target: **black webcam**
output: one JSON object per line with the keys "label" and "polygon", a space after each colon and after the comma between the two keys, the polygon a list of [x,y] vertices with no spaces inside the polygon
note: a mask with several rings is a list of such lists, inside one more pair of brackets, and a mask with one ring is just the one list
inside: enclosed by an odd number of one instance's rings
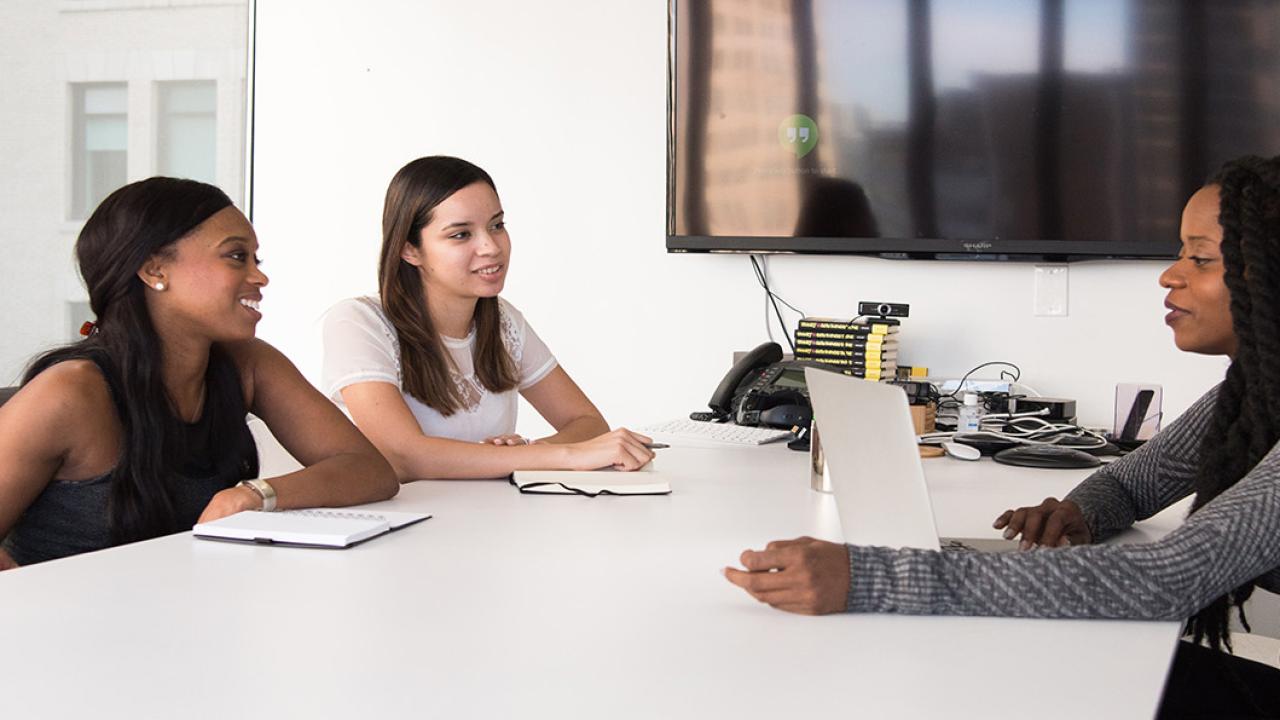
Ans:
{"label": "black webcam", "polygon": [[858,305],[858,314],[862,316],[897,317],[909,317],[909,304],[860,301]]}

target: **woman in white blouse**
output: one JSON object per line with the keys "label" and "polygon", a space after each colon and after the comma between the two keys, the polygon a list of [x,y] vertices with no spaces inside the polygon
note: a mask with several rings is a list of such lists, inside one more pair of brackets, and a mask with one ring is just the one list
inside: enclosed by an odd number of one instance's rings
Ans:
{"label": "woman in white blouse", "polygon": [[[345,299],[329,310],[324,319],[324,388],[391,463],[402,481],[423,478],[494,478],[522,469],[638,469],[654,458],[647,438],[622,428],[611,432],[599,411],[561,367],[518,310],[498,296],[504,285],[511,249],[494,183],[486,171],[461,159],[434,155],[409,162],[392,179],[385,200],[379,274],[380,296]],[[537,441],[516,436],[517,389],[557,431]]]}

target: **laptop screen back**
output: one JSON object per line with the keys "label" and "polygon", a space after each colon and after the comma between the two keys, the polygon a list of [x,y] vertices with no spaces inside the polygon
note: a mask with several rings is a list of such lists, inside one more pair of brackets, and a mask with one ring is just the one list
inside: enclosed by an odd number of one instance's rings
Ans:
{"label": "laptop screen back", "polygon": [[804,371],[846,543],[901,548],[939,549],[939,540],[905,393],[898,387],[807,367]]}

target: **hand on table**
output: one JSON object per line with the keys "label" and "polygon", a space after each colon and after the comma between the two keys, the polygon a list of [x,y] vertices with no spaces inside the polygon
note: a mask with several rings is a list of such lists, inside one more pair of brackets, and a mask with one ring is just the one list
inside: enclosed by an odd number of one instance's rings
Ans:
{"label": "hand on table", "polygon": [[593,470],[608,467],[624,471],[631,471],[639,469],[654,459],[655,453],[645,445],[652,442],[651,438],[623,428],[619,428],[586,441],[568,444],[563,446],[568,451],[568,469],[577,470]]}
{"label": "hand on table", "polygon": [[8,570],[20,567],[5,550],[0,549],[0,571]]}
{"label": "hand on table", "polygon": [[1078,505],[1068,500],[1062,501],[1049,497],[1036,507],[1021,507],[1015,510],[1007,510],[998,517],[992,525],[997,529],[1005,528],[1005,539],[1013,539],[1021,535],[1020,550],[1026,550],[1036,546],[1051,547],[1090,544],[1091,532]]}
{"label": "hand on table", "polygon": [[848,553],[844,545],[803,537],[794,540],[770,542],[764,551],[745,550],[739,558],[746,571],[726,567],[723,572],[730,582],[744,589],[755,598],[776,608],[796,613],[815,615],[845,611],[850,579]]}
{"label": "hand on table", "polygon": [[237,485],[219,492],[214,495],[198,519],[197,523],[209,522],[246,510],[257,510],[263,507],[263,498],[249,488]]}
{"label": "hand on table", "polygon": [[505,434],[503,435],[488,437],[481,441],[482,444],[491,444],[501,446],[511,446],[533,444],[537,441],[525,438],[518,434]]}

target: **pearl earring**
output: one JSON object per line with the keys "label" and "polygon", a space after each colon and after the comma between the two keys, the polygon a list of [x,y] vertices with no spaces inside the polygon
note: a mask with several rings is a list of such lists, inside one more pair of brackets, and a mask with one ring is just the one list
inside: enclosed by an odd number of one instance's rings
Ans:
{"label": "pearl earring", "polygon": [[155,291],[165,291],[166,287],[165,283],[161,281],[156,283],[154,287]]}

